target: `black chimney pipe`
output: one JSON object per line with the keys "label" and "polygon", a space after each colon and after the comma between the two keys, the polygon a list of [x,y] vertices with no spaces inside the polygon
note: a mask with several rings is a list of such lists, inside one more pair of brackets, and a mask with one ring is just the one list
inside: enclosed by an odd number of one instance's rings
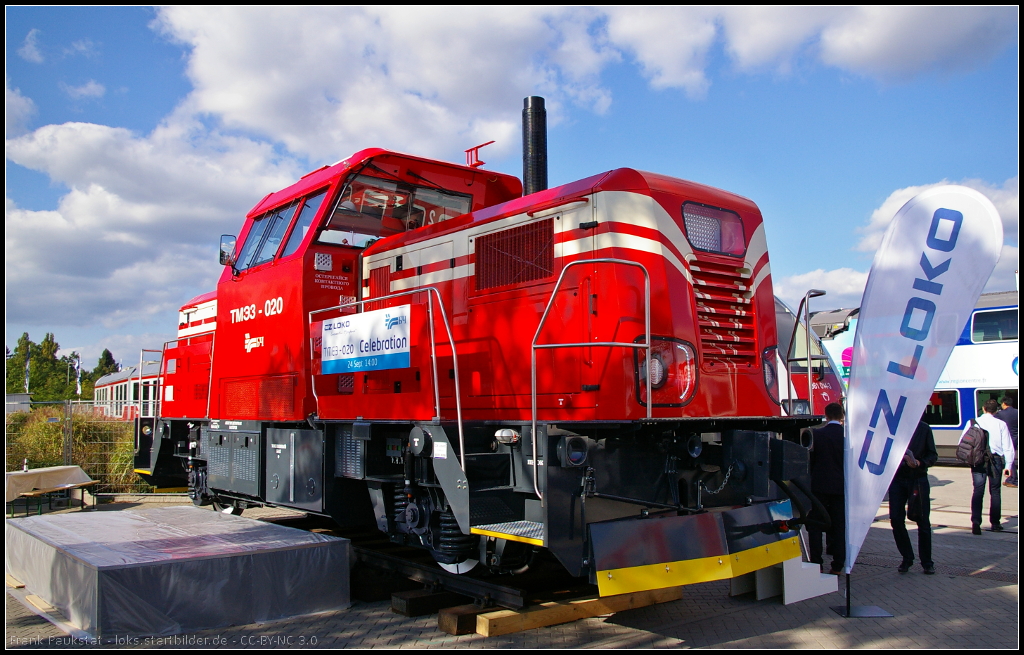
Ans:
{"label": "black chimney pipe", "polygon": [[545,102],[543,97],[533,96],[524,99],[524,107],[522,115],[523,129],[523,173],[524,195],[528,195],[548,188],[547,171],[547,151]]}

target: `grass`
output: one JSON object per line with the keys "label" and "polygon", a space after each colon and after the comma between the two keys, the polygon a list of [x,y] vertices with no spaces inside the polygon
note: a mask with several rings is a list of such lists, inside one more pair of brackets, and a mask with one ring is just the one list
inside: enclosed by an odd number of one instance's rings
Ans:
{"label": "grass", "polygon": [[[134,444],[133,423],[114,419],[94,412],[90,405],[75,405],[70,418],[71,427],[70,434],[71,463],[79,466],[93,479],[101,481],[96,488],[96,492],[115,493],[145,492],[151,490],[134,472]],[[68,419],[65,414],[65,405],[39,405],[28,412],[18,412],[5,415],[5,471],[21,470],[26,460],[29,469],[66,464],[64,454]]]}

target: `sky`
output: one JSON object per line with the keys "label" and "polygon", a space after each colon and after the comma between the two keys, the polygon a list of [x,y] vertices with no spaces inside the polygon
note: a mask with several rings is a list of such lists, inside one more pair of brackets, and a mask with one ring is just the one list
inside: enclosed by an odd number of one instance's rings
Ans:
{"label": "sky", "polygon": [[1005,226],[1002,255],[985,291],[1016,289],[1019,210],[1019,17],[1017,7],[508,8],[352,7],[6,7],[5,136],[6,345],[12,349],[24,331],[37,343],[47,331],[90,363],[107,347],[126,365],[175,336],[178,308],[190,298],[216,288],[219,235],[239,233],[244,216],[264,195],[368,146],[463,163],[465,149],[495,139],[480,153],[488,168],[521,176],[521,109],[524,96],[547,98],[550,187],[622,166],[652,171],[718,187],[751,198],[764,214],[775,292],[794,306],[811,286],[828,291],[811,310],[858,306],[875,249],[900,205],[928,187],[949,182],[975,188],[993,200]]}

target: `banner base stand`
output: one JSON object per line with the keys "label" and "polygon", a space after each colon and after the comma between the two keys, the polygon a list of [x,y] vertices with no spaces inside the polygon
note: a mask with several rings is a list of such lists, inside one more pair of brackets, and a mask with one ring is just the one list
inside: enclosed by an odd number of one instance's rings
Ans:
{"label": "banner base stand", "polygon": [[851,577],[850,573],[845,573],[846,585],[845,591],[846,603],[844,606],[832,606],[831,609],[841,616],[848,618],[892,618],[894,615],[879,607],[875,606],[851,606]]}
{"label": "banner base stand", "polygon": [[879,607],[875,606],[853,606],[849,608],[849,614],[847,606],[834,606],[830,608],[841,616],[849,618],[892,618],[894,615]]}

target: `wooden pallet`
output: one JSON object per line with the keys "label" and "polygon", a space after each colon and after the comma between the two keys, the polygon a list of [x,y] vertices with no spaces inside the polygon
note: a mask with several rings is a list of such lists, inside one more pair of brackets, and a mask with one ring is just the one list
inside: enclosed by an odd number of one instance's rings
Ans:
{"label": "wooden pallet", "polygon": [[541,603],[519,610],[474,610],[469,606],[456,607],[440,611],[438,619],[439,628],[451,634],[464,634],[470,632],[463,627],[464,632],[453,632],[459,625],[466,626],[468,616],[475,616],[477,633],[483,636],[497,636],[589,618],[681,599],[682,587],[666,588],[605,597]]}

